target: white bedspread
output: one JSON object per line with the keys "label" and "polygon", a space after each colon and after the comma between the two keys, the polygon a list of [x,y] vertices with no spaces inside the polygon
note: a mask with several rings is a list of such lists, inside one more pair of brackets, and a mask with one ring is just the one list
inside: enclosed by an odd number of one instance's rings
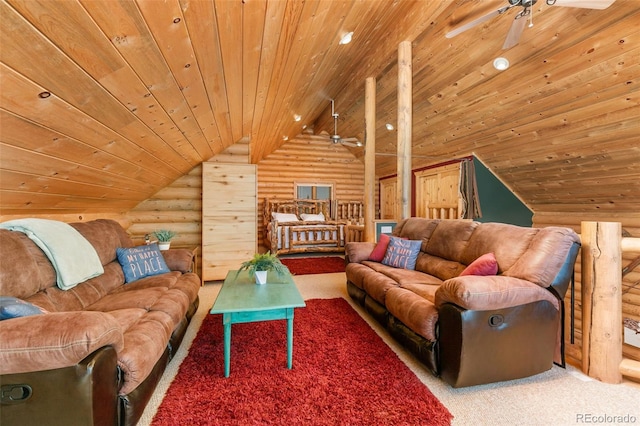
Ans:
{"label": "white bedspread", "polygon": [[48,257],[56,271],[58,287],[64,290],[68,290],[80,283],[104,273],[103,267],[97,253],[92,245],[74,228],[67,223],[45,219],[28,218],[8,221],[0,224],[0,228],[21,232],[27,235]]}

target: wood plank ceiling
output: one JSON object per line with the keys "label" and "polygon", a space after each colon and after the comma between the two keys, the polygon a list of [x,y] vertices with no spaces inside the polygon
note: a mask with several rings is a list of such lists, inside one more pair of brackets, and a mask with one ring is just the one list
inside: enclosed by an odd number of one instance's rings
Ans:
{"label": "wood plank ceiling", "polygon": [[[512,10],[449,40],[443,36],[453,28],[507,4],[506,0],[312,0],[134,0],[1,0],[0,5],[0,197],[2,214],[126,211],[193,168],[236,142],[249,140],[254,164],[300,132],[303,125],[313,126],[316,133],[334,131],[329,100],[335,98],[341,135],[363,138],[365,77],[377,77],[377,176],[395,174],[396,132],[385,130],[385,123],[396,124],[396,46],[403,40],[413,41],[413,152],[415,165],[433,163],[475,153],[535,210],[556,211],[610,210],[640,212],[640,1],[618,0],[606,10],[553,7],[540,0],[533,8],[533,28],[526,28],[518,45],[504,52],[501,48],[516,11]],[[513,66],[505,72],[496,71],[491,64],[496,56],[506,56]],[[354,31],[352,44],[338,45],[339,38],[348,31]],[[353,154],[362,158],[363,148],[354,148]]]}

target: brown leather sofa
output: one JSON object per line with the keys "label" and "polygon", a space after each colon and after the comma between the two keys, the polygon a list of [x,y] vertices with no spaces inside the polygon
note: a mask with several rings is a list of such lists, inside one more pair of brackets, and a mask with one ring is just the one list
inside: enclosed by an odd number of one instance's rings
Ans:
{"label": "brown leather sofa", "polygon": [[19,298],[46,310],[44,314],[0,320],[0,382],[2,389],[0,412],[0,425],[134,425],[140,417],[168,363],[174,355],[198,306],[199,277],[191,272],[192,252],[176,249],[163,252],[163,257],[170,272],[147,277],[125,284],[123,270],[115,255],[118,247],[133,247],[133,242],[122,227],[112,219],[70,224],[94,246],[105,272],[66,291],[56,287],[56,272],[42,250],[22,232],[0,229],[0,295]]}
{"label": "brown leather sofa", "polygon": [[[550,369],[554,362],[564,367],[564,297],[571,279],[579,247],[579,237],[571,229],[557,227],[529,228],[497,223],[482,223],[466,220],[434,220],[419,218],[409,218],[398,223],[393,232],[394,236],[422,242],[414,270],[403,269],[368,260],[376,243],[354,242],[346,244],[346,265],[347,288],[352,299],[358,303],[389,331],[391,335],[428,367],[434,375],[440,376],[453,387],[462,387],[527,377]],[[494,253],[498,269],[495,275],[459,275],[475,260],[488,253]]]}

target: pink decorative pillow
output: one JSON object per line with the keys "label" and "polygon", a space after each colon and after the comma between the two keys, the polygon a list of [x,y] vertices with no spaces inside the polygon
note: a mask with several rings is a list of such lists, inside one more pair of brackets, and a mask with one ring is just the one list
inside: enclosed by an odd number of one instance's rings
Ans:
{"label": "pink decorative pillow", "polygon": [[372,261],[381,262],[383,259],[387,249],[390,239],[390,237],[386,234],[381,234],[378,242],[368,259]]}
{"label": "pink decorative pillow", "polygon": [[477,275],[481,276],[496,275],[498,271],[498,265],[494,253],[488,253],[481,256],[475,260],[464,269],[460,275],[460,276],[469,275]]}

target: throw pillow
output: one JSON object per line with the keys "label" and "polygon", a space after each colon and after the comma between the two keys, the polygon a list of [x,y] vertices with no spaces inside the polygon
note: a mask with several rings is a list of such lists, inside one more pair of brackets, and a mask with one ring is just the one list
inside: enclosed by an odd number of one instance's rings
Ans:
{"label": "throw pillow", "polygon": [[140,279],[146,277],[170,272],[156,242],[152,244],[129,248],[117,248],[117,255],[118,261],[122,267],[125,277],[125,282],[129,283]]}
{"label": "throw pillow", "polygon": [[300,217],[303,221],[325,221],[325,218],[322,212],[319,214],[301,214]]}
{"label": "throw pillow", "polygon": [[494,253],[488,253],[481,256],[475,260],[464,269],[460,274],[460,276],[469,275],[487,276],[492,275],[496,275],[498,271],[498,264],[496,259]]}
{"label": "throw pillow", "polygon": [[386,234],[380,234],[379,240],[374,249],[369,256],[368,260],[378,262],[382,262],[387,250],[390,240],[390,236]]}
{"label": "throw pillow", "polygon": [[44,309],[18,298],[6,296],[0,296],[0,320],[16,318],[47,313]]}
{"label": "throw pillow", "polygon": [[389,266],[411,270],[415,269],[416,260],[420,252],[422,241],[418,240],[408,240],[396,237],[390,237],[390,241],[383,259],[382,263]]}
{"label": "throw pillow", "polygon": [[291,213],[284,213],[272,212],[272,218],[277,221],[280,222],[295,222],[299,221],[298,217],[295,214]]}

